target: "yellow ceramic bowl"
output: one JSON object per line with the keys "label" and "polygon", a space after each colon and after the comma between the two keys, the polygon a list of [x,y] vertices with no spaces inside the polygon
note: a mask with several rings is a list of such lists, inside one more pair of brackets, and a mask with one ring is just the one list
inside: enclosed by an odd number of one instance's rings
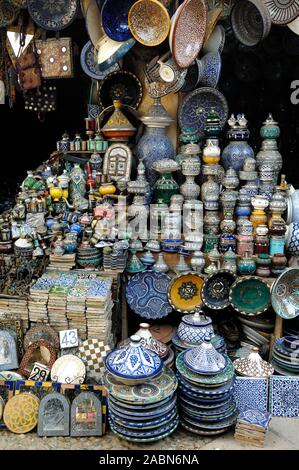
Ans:
{"label": "yellow ceramic bowl", "polygon": [[99,188],[99,192],[101,195],[105,195],[114,194],[116,191],[116,187],[111,183],[103,183]]}
{"label": "yellow ceramic bowl", "polygon": [[170,18],[167,10],[158,0],[138,0],[131,8],[128,15],[128,22],[131,33],[138,42],[146,46],[156,46],[162,43],[168,36],[170,28]]}
{"label": "yellow ceramic bowl", "polygon": [[171,282],[168,289],[168,298],[169,302],[173,308],[175,310],[182,313],[190,313],[195,311],[196,307],[202,304],[201,289],[204,282],[204,278],[197,274],[192,272],[177,275]]}
{"label": "yellow ceramic bowl", "polygon": [[220,160],[220,156],[203,155],[202,159],[205,164],[217,164]]}

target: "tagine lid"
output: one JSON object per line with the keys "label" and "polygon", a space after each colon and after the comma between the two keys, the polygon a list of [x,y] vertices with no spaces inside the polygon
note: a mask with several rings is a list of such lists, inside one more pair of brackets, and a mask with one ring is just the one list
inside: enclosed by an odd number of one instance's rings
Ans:
{"label": "tagine lid", "polygon": [[166,357],[169,351],[169,347],[161,341],[157,340],[153,335],[150,330],[150,324],[148,323],[140,323],[139,326],[139,330],[134,334],[141,338],[141,344],[146,348],[154,352],[159,355],[159,357],[163,358]]}
{"label": "tagine lid", "polygon": [[170,125],[173,121],[173,120],[164,107],[161,102],[161,98],[155,98],[152,105],[145,114],[141,117],[141,121],[146,125],[150,127],[166,127]]}
{"label": "tagine lid", "polygon": [[136,335],[132,335],[130,338],[130,343],[124,347],[116,349],[107,355],[105,365],[107,370],[120,380],[123,378],[127,380],[146,379],[152,378],[160,373],[163,367],[163,361],[156,353],[144,347],[141,340],[140,336]]}
{"label": "tagine lid", "polygon": [[112,131],[117,131],[119,130],[136,132],[136,128],[134,127],[123,113],[121,110],[122,104],[120,100],[114,100],[113,103],[115,110],[102,129],[103,132]]}
{"label": "tagine lid", "polygon": [[218,352],[211,343],[211,339],[210,335],[206,335],[204,341],[198,346],[185,352],[183,358],[184,363],[188,369],[199,374],[208,375],[215,375],[224,370],[227,364],[227,358]]}
{"label": "tagine lid", "polygon": [[259,354],[259,349],[256,347],[252,347],[252,352],[246,357],[241,358],[234,361],[234,365],[235,369],[240,375],[250,377],[255,377],[266,378],[270,376],[274,373],[274,369],[272,365],[267,362],[263,360]]}
{"label": "tagine lid", "polygon": [[206,316],[202,309],[198,306],[193,314],[184,315],[182,318],[182,322],[189,325],[196,326],[207,326],[211,324],[212,324],[212,320],[210,317]]}

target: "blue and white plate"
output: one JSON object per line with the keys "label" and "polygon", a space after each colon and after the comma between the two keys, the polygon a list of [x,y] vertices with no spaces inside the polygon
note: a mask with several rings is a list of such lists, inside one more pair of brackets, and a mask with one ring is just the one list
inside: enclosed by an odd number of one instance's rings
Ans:
{"label": "blue and white plate", "polygon": [[278,315],[285,319],[293,319],[299,315],[299,268],[289,268],[284,271],[276,280],[272,286],[271,293],[271,298],[272,306],[277,315]]}
{"label": "blue and white plate", "polygon": [[155,411],[156,409],[168,404],[175,398],[174,395],[172,395],[164,399],[159,402],[147,404],[138,403],[128,403],[121,400],[117,399],[112,395],[110,394],[108,399],[112,402],[111,403],[121,408],[123,408],[127,410],[131,410],[142,413],[146,412]]}
{"label": "blue and white plate", "polygon": [[168,301],[168,289],[171,279],[169,276],[163,273],[151,270],[150,270],[135,274],[128,282],[126,290],[126,298],[129,306],[134,312],[144,318],[153,320],[165,317],[171,313],[172,309]]}
{"label": "blue and white plate", "polygon": [[113,66],[103,72],[98,65],[95,60],[95,52],[94,47],[91,41],[88,41],[83,48],[81,52],[80,59],[81,66],[84,72],[90,77],[96,80],[103,80],[107,74],[112,73],[110,72],[118,71],[120,68],[118,63],[114,64]]}
{"label": "blue and white plate", "polygon": [[128,40],[131,36],[131,34],[128,23],[128,14],[131,7],[135,2],[137,0],[106,0],[102,8],[102,21],[103,27],[107,35],[112,39],[116,41],[124,41]]}
{"label": "blue and white plate", "polygon": [[204,137],[204,131],[206,119],[212,108],[213,108],[220,118],[220,125],[223,129],[228,117],[228,105],[224,96],[216,89],[209,87],[205,87],[201,88],[198,88],[187,95],[180,106],[178,116],[180,128],[187,128],[191,130],[200,137]]}
{"label": "blue and white plate", "polygon": [[158,436],[167,432],[175,426],[178,422],[178,418],[175,419],[170,421],[165,425],[155,429],[143,431],[139,430],[135,431],[131,430],[129,430],[121,426],[117,425],[110,419],[109,418],[109,422],[111,426],[111,428],[118,432],[124,436],[126,436],[136,438],[142,438],[153,437]]}
{"label": "blue and white plate", "polygon": [[148,428],[153,429],[162,426],[166,424],[171,420],[175,419],[177,414],[177,409],[175,408],[168,413],[160,417],[150,420],[146,420],[139,422],[134,421],[130,421],[130,416],[125,421],[125,419],[117,417],[113,412],[109,411],[109,415],[113,420],[115,424],[122,426],[126,428],[135,430],[140,429],[146,429]]}
{"label": "blue and white plate", "polygon": [[46,30],[58,31],[68,27],[76,17],[78,9],[78,4],[77,0],[58,0],[54,1],[44,0],[28,0],[27,4],[30,16],[36,24]]}

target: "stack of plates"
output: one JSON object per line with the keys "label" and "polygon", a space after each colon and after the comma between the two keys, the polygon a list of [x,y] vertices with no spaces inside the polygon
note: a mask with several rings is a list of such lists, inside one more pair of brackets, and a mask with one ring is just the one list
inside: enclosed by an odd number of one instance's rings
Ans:
{"label": "stack of plates", "polygon": [[173,372],[164,367],[162,373],[159,377],[147,381],[143,384],[133,386],[121,384],[109,373],[105,374],[104,382],[109,391],[108,410],[109,408],[109,420],[110,426],[113,432],[120,437],[129,441],[146,443],[156,441],[164,438],[168,436],[177,428],[178,424],[177,405],[176,396],[177,380]]}
{"label": "stack of plates", "polygon": [[113,301],[112,298],[112,277],[98,277],[89,284],[89,289],[86,295],[86,310],[87,332],[87,336],[91,338],[97,338],[107,344],[111,342],[112,316]]}
{"label": "stack of plates", "polygon": [[286,337],[276,339],[273,350],[272,357],[272,364],[275,370],[278,374],[288,376],[290,375],[295,376],[299,376],[299,336],[284,336]]}
{"label": "stack of plates", "polygon": [[177,357],[176,364],[178,372],[179,388],[179,396],[180,422],[184,428],[193,433],[205,436],[211,436],[223,433],[229,429],[235,424],[238,414],[236,404],[233,395],[235,374],[232,362],[227,358],[226,367],[220,372],[213,375],[201,375],[192,371],[184,364],[184,352]]}

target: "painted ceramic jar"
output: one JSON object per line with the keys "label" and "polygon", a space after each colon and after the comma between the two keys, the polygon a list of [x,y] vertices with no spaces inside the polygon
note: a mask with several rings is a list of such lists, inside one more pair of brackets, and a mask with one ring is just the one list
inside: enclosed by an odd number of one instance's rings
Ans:
{"label": "painted ceramic jar", "polygon": [[225,253],[223,257],[223,261],[221,269],[224,269],[229,271],[235,274],[237,273],[237,256],[231,248],[229,248],[229,250]]}
{"label": "painted ceramic jar", "polygon": [[266,171],[266,167],[262,165],[269,165],[269,169],[273,176],[273,181],[274,185],[277,184],[279,174],[282,168],[282,157],[278,149],[276,140],[263,140],[261,150],[257,153],[256,157],[258,170],[260,171],[260,169]]}
{"label": "painted ceramic jar", "polygon": [[221,151],[217,140],[215,139],[207,139],[205,147],[203,149],[202,155],[202,159],[205,164],[217,164],[220,160],[220,155]]}
{"label": "painted ceramic jar", "polygon": [[236,172],[233,168],[228,168],[222,181],[223,186],[227,189],[236,189],[239,184],[239,179]]}
{"label": "painted ceramic jar", "polygon": [[280,129],[277,122],[275,121],[274,120],[271,113],[270,112],[266,120],[260,130],[260,134],[263,139],[277,139],[280,135]]}
{"label": "painted ceramic jar", "polygon": [[285,239],[286,246],[287,250],[291,255],[295,256],[299,256],[299,222],[293,222],[288,226]]}
{"label": "painted ceramic jar", "polygon": [[271,274],[271,259],[269,255],[267,254],[259,254],[256,260],[256,275],[262,277],[269,277]]}
{"label": "painted ceramic jar", "polygon": [[285,246],[285,237],[283,236],[270,236],[270,247],[269,252],[270,250],[270,255],[272,256],[276,254],[284,254]]}
{"label": "painted ceramic jar", "polygon": [[238,271],[240,275],[252,275],[255,273],[256,269],[256,265],[255,261],[250,255],[247,251],[245,255],[240,258],[237,264]]}
{"label": "painted ceramic jar", "polygon": [[245,256],[246,253],[253,255],[254,251],[254,245],[253,238],[252,236],[244,235],[238,235],[237,238],[237,254],[241,256]]}
{"label": "painted ceramic jar", "polygon": [[156,202],[159,200],[167,204],[169,204],[172,196],[177,194],[179,190],[179,186],[172,176],[172,172],[177,171],[179,168],[178,164],[173,160],[163,159],[165,160],[157,160],[153,163],[152,168],[160,174],[160,175],[154,186],[154,193]]}
{"label": "painted ceramic jar", "polygon": [[218,247],[219,239],[219,235],[215,234],[204,234],[203,237],[203,251],[204,253],[208,253],[216,247],[217,248]]}
{"label": "painted ceramic jar", "polygon": [[219,233],[220,222],[220,218],[218,212],[216,211],[206,211],[203,222],[204,222],[204,233],[209,234],[215,234],[215,235]]}
{"label": "painted ceramic jar", "polygon": [[77,233],[75,232],[70,232],[65,235],[64,244],[64,249],[67,254],[71,254],[74,253],[78,245],[77,240]]}
{"label": "painted ceramic jar", "polygon": [[220,236],[219,243],[219,250],[221,253],[225,253],[230,249],[235,252],[236,250],[236,246],[237,242],[236,235],[230,234],[223,234]]}
{"label": "painted ceramic jar", "polygon": [[266,226],[268,225],[262,224],[260,225],[256,228],[256,235],[258,236],[262,236],[264,237],[268,235],[269,231],[268,227]]}
{"label": "painted ceramic jar", "polygon": [[261,236],[257,235],[255,236],[254,245],[254,253],[258,255],[261,254],[268,254],[269,252],[269,244],[270,242],[268,236]]}
{"label": "painted ceramic jar", "polygon": [[58,256],[62,256],[63,255],[65,251],[64,246],[63,236],[62,235],[58,235],[57,238],[53,244],[53,251],[54,255]]}
{"label": "painted ceramic jar", "polygon": [[204,208],[207,210],[218,210],[219,206],[219,201],[220,189],[219,185],[215,182],[213,177],[212,176],[208,176],[208,180],[204,183],[202,184],[201,191],[201,198],[204,204]]}
{"label": "painted ceramic jar", "polygon": [[228,123],[231,127],[227,134],[227,136],[230,142],[223,150],[221,158],[221,162],[226,171],[230,168],[232,168],[236,171],[242,170],[244,162],[246,158],[254,158],[254,152],[247,142],[250,134],[247,128],[247,121],[243,115],[238,115],[236,120],[233,114],[228,121]]}
{"label": "painted ceramic jar", "polygon": [[230,210],[234,211],[235,206],[236,204],[238,193],[237,191],[231,190],[224,190],[220,195],[220,200],[223,210]]}
{"label": "painted ceramic jar", "polygon": [[284,269],[287,265],[287,261],[288,263],[287,256],[286,258],[285,254],[274,254],[272,257],[272,271],[274,267],[276,270],[277,268],[282,269]]}
{"label": "painted ceramic jar", "polygon": [[152,168],[153,161],[167,159],[174,159],[174,149],[171,141],[166,134],[166,129],[173,121],[163,106],[160,99],[155,99],[153,104],[147,112],[141,117],[141,121],[146,125],[145,131],[138,143],[135,149],[136,154],[139,159],[143,161],[146,169],[146,177],[152,188],[157,178],[157,175]]}
{"label": "painted ceramic jar", "polygon": [[250,217],[250,220],[254,228],[254,229],[259,225],[265,225],[267,222],[267,216],[263,210],[253,210],[253,211]]}
{"label": "painted ceramic jar", "polygon": [[251,236],[253,233],[253,226],[250,220],[246,217],[239,217],[237,225],[238,225],[238,229],[237,230],[239,235],[247,235]]}
{"label": "painted ceramic jar", "polygon": [[194,252],[190,262],[192,269],[199,274],[201,274],[203,269],[204,269],[205,263],[205,259],[204,254],[200,251],[198,250],[194,251]]}
{"label": "painted ceramic jar", "polygon": [[195,183],[195,178],[200,172],[201,165],[200,160],[198,155],[199,151],[199,145],[191,143],[193,144],[187,144],[184,150],[184,158],[181,166],[182,170],[182,174],[186,177],[186,181],[180,186],[180,191],[183,196],[185,200],[197,199],[200,193],[200,186]]}
{"label": "painted ceramic jar", "polygon": [[220,224],[220,228],[223,234],[224,233],[229,234],[233,234],[235,230],[236,226],[236,223],[233,218],[233,211],[229,210],[225,210],[223,214],[223,218]]}
{"label": "painted ceramic jar", "polygon": [[184,342],[189,344],[196,345],[201,344],[207,334],[212,337],[214,336],[214,332],[212,324],[212,321],[210,317],[206,317],[199,307],[194,314],[184,315],[181,322],[178,327],[177,334],[180,340]]}

